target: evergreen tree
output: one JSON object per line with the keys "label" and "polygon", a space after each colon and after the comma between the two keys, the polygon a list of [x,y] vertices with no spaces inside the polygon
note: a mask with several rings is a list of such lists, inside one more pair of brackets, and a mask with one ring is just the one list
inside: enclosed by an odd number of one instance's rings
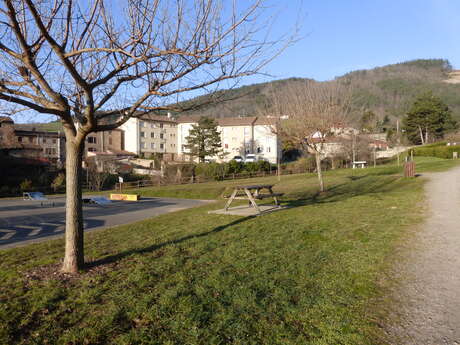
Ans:
{"label": "evergreen tree", "polygon": [[222,151],[220,134],[217,129],[217,123],[214,119],[207,117],[201,117],[197,124],[193,125],[186,139],[188,143],[185,147],[190,150],[190,155],[198,157],[200,162],[204,162],[206,156],[214,156],[220,154]]}
{"label": "evergreen tree", "polygon": [[447,105],[443,103],[441,99],[430,92],[428,92],[419,96],[414,102],[403,121],[403,127],[409,140],[415,144],[426,144],[435,140],[436,139],[441,139],[447,131],[456,128],[456,121],[452,119],[452,115],[450,110]]}
{"label": "evergreen tree", "polygon": [[366,110],[363,114],[360,121],[361,130],[364,132],[369,132],[371,133],[375,131],[376,126],[377,118],[374,112],[370,110]]}

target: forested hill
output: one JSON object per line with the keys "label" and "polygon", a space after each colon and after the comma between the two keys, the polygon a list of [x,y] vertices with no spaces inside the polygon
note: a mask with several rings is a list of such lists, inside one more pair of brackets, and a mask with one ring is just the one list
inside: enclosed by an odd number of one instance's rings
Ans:
{"label": "forested hill", "polygon": [[[460,84],[446,82],[452,70],[450,63],[446,60],[437,59],[429,60],[416,60],[374,68],[374,69],[354,71],[335,79],[351,85],[353,92],[352,100],[353,108],[353,118],[357,120],[364,111],[371,110],[381,119],[387,114],[391,120],[402,117],[416,96],[426,91],[430,90],[441,98],[453,110],[455,118],[460,119]],[[297,78],[278,80],[266,83],[256,84],[219,92],[221,97],[230,100],[217,104],[210,105],[192,113],[218,117],[233,116],[246,116],[256,114],[259,107],[270,102],[270,93],[302,80]],[[203,96],[194,100],[199,101],[207,96]]]}
{"label": "forested hill", "polygon": [[[353,111],[350,117],[351,122],[357,122],[365,111],[370,110],[374,112],[382,120],[386,114],[392,123],[403,116],[417,95],[430,90],[441,98],[453,111],[454,118],[460,121],[460,75],[453,70],[448,60],[436,59],[424,60],[420,59],[367,70],[360,70],[351,72],[336,79],[346,84],[350,84],[353,91],[352,101]],[[245,116],[257,115],[259,109],[270,103],[272,93],[304,80],[300,78],[291,78],[264,83],[256,84],[217,92],[218,99],[226,101],[215,103],[211,103],[197,110],[186,113],[188,115],[202,115],[214,117]],[[200,103],[207,100],[209,96],[201,96],[187,102]],[[459,79],[448,83],[450,77]],[[48,129],[55,129],[56,126],[52,126]]]}

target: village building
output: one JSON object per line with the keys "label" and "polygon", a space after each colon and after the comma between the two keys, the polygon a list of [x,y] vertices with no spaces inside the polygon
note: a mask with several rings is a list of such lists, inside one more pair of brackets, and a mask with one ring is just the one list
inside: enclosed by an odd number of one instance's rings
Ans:
{"label": "village building", "polygon": [[124,131],[125,137],[125,149],[140,156],[149,157],[155,154],[161,154],[165,160],[174,160],[177,152],[177,123],[170,115],[166,116],[153,115],[149,114],[136,118],[131,118],[119,128]]}
{"label": "village building", "polygon": [[[237,156],[244,156],[248,154],[256,154],[259,159],[267,160],[271,163],[276,163],[280,152],[280,144],[273,119],[265,117],[227,117],[215,119],[218,125],[217,128],[221,135],[222,151],[223,153],[221,157],[209,157],[209,159],[219,162],[225,162],[230,160]],[[187,148],[187,138],[193,125],[197,125],[201,116],[184,116],[177,119],[178,127],[178,149],[177,153],[179,158],[183,160],[190,160],[189,150]]]}
{"label": "village building", "polygon": [[14,124],[14,121],[9,117],[0,117],[0,149],[5,153],[10,156],[18,158],[39,159],[54,164],[62,164],[65,159],[65,139],[63,134],[59,132],[53,132],[45,131],[33,124]]}

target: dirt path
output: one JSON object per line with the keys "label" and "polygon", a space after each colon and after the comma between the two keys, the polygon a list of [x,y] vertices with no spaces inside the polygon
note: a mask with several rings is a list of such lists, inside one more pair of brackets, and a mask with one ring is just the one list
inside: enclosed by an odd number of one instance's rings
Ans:
{"label": "dirt path", "polygon": [[408,344],[427,345],[460,344],[460,166],[446,172],[427,175],[429,181],[426,186],[426,195],[428,203],[428,217],[415,238],[410,244],[411,250],[408,259],[397,268],[403,279],[402,288],[396,293],[397,309],[395,313],[397,323],[390,328],[389,333],[394,340],[393,344]]}

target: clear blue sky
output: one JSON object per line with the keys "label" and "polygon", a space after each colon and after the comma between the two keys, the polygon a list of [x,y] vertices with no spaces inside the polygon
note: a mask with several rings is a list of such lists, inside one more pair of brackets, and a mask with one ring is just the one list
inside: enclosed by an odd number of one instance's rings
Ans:
{"label": "clear blue sky", "polygon": [[[266,68],[267,72],[279,78],[296,77],[306,77],[321,80],[327,80],[357,69],[365,69],[420,58],[447,58],[455,68],[460,66],[460,0],[304,0],[302,6],[305,18],[302,22],[302,40],[286,51]],[[299,6],[295,0],[272,1],[283,8],[282,15],[277,19],[276,30],[281,31],[296,20]],[[242,83],[263,81],[268,79],[261,77],[252,77]]]}
{"label": "clear blue sky", "polygon": [[460,0],[266,0],[275,8],[269,7],[269,11],[275,10],[279,14],[274,26],[275,34],[285,32],[295,23],[301,11],[302,40],[286,50],[282,55],[268,65],[264,71],[275,77],[273,78],[258,75],[242,79],[240,85],[284,78],[295,77],[312,78],[318,80],[328,80],[354,70],[370,68],[420,58],[444,58],[449,60],[454,68],[460,68]]}

